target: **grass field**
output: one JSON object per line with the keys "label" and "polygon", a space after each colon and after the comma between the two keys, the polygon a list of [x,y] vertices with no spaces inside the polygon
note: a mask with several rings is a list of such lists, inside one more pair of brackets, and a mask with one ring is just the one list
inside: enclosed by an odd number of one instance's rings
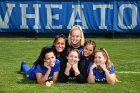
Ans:
{"label": "grass field", "polygon": [[30,67],[31,66],[38,56],[42,47],[47,45],[48,46],[52,44],[53,40],[52,38],[41,38],[37,39],[29,38],[0,38],[0,93],[140,93],[140,43],[140,39],[90,39],[95,41],[97,45],[97,49],[101,47],[105,47],[107,49],[114,64],[116,69],[118,78],[121,82],[118,83],[114,85],[102,84],[79,84],[71,82],[65,84],[59,83],[56,84],[51,87],[45,87],[47,86],[41,84],[37,84],[33,81],[30,80],[26,78],[23,74],[19,73],[20,64],[23,59],[27,61],[27,65],[28,63]]}

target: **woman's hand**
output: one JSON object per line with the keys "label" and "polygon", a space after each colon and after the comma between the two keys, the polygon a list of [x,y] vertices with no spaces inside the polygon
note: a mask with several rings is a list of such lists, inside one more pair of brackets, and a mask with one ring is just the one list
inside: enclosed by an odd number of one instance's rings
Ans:
{"label": "woman's hand", "polygon": [[69,76],[70,74],[70,70],[72,66],[72,65],[67,62],[66,68],[64,72],[65,74],[65,75]]}
{"label": "woman's hand", "polygon": [[45,62],[44,61],[44,66],[50,70],[52,68]]}
{"label": "woman's hand", "polygon": [[47,87],[51,87],[53,85],[53,81],[47,81],[46,84]]}
{"label": "woman's hand", "polygon": [[70,70],[72,67],[72,65],[71,64],[67,62],[66,68]]}
{"label": "woman's hand", "polygon": [[79,62],[75,63],[72,67],[74,71],[75,75],[76,76],[80,74],[80,72],[78,68],[78,63]]}
{"label": "woman's hand", "polygon": [[106,65],[105,64],[101,64],[100,66],[104,71],[107,70]]}
{"label": "woman's hand", "polygon": [[78,63],[76,63],[72,65],[72,67],[74,71],[78,69]]}
{"label": "woman's hand", "polygon": [[90,70],[92,70],[96,67],[97,67],[96,63],[93,63],[91,67],[90,66]]}

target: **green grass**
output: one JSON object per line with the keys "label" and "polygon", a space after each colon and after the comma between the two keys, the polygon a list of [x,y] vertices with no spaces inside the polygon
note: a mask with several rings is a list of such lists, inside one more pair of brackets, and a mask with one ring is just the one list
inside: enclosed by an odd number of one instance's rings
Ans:
{"label": "green grass", "polygon": [[[29,65],[30,66],[31,66],[38,56],[42,47],[51,45],[53,42],[53,38],[40,38],[36,40],[37,39],[29,38],[0,38],[0,93],[52,93],[140,93],[140,84],[139,86],[140,80],[140,73],[117,73],[118,78],[121,82],[118,83],[114,85],[102,84],[79,84],[70,82],[65,84],[61,83],[56,84],[51,87],[47,87],[44,85],[40,84],[36,84],[35,82],[28,79],[22,74],[20,73],[19,72],[20,65],[22,60],[25,59]],[[97,45],[97,49],[101,47],[105,47],[109,53],[112,60],[115,66],[116,70],[116,71],[120,72],[121,71],[129,71],[140,72],[140,39],[95,39],[93,38]]]}

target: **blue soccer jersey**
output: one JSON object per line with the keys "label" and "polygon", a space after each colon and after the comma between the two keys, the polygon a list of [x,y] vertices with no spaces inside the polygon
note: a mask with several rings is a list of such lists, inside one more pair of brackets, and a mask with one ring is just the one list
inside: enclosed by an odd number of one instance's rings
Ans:
{"label": "blue soccer jersey", "polygon": [[[95,77],[95,81],[98,82],[102,82],[106,81],[106,76],[104,71],[100,71],[96,68],[94,68],[93,71],[93,73]],[[109,69],[109,73],[111,74],[115,73],[114,65],[113,67],[112,65]],[[91,67],[93,63],[90,63],[88,67],[87,72],[89,75],[90,67]]]}
{"label": "blue soccer jersey", "polygon": [[[29,78],[29,79],[36,80],[35,72],[36,73],[42,73],[40,74],[45,75],[45,73],[46,73],[48,69],[44,66],[42,69],[39,64],[35,67],[36,66],[32,66],[32,67],[27,73],[27,74]],[[49,75],[48,80],[52,80],[52,79],[54,72],[59,72],[60,70],[60,62],[57,58],[54,66],[54,67],[51,68],[51,71]]]}

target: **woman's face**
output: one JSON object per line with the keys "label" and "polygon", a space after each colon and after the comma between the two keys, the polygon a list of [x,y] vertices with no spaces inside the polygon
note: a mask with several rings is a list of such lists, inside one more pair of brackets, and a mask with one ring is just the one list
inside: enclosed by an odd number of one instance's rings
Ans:
{"label": "woman's face", "polygon": [[58,52],[62,52],[64,49],[66,45],[65,44],[65,40],[62,38],[58,38],[55,43],[54,45],[57,51]]}
{"label": "woman's face", "polygon": [[107,59],[107,58],[104,57],[102,53],[103,52],[96,52],[95,55],[94,61],[96,64],[97,65],[105,64]]}
{"label": "woman's face", "polygon": [[85,57],[87,57],[91,55],[91,53],[92,55],[94,51],[93,46],[92,44],[86,44],[88,45],[84,46],[83,51]]}
{"label": "woman's face", "polygon": [[80,44],[81,42],[81,34],[79,30],[77,29],[75,30],[73,30],[71,34],[71,39],[70,37],[71,41],[71,44],[76,45],[76,44]]}
{"label": "woman's face", "polygon": [[54,67],[56,59],[56,58],[53,52],[48,52],[50,53],[45,54],[45,57],[44,62],[46,62],[48,66],[53,67]]}
{"label": "woman's face", "polygon": [[76,51],[72,51],[68,54],[67,59],[69,64],[74,65],[75,64],[80,60],[77,52]]}

